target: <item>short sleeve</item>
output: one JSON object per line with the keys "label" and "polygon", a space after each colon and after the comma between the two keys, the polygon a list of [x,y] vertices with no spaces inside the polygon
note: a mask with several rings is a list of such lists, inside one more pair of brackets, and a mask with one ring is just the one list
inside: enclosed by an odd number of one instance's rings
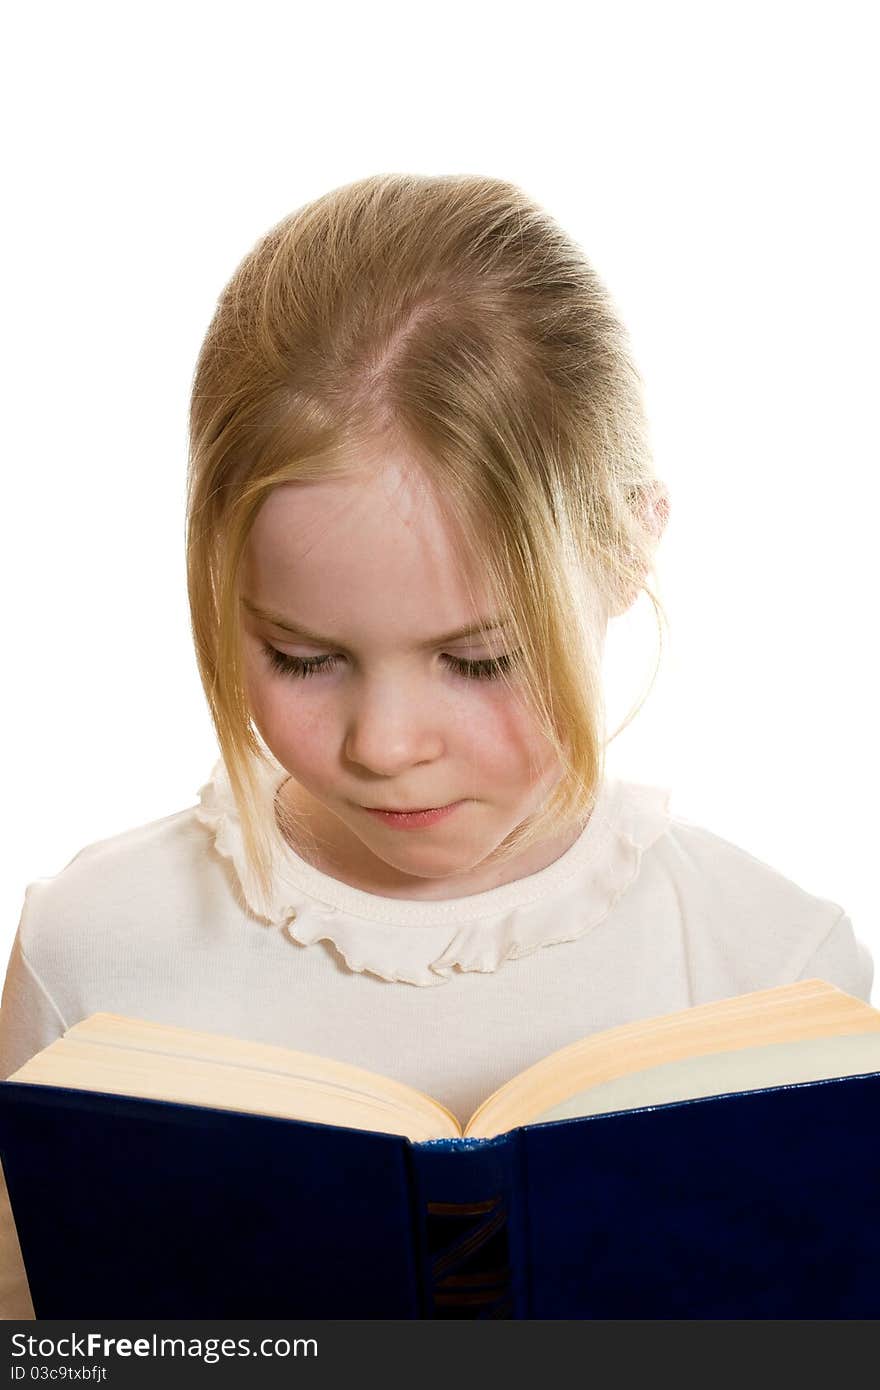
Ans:
{"label": "short sleeve", "polygon": [[[21,933],[27,910],[27,896],[25,908],[11,951],[0,1006],[0,1078],[5,1080],[32,1056],[64,1033],[66,1025],[50,994],[24,954]],[[32,1320],[35,1316],[4,1176],[0,1168],[0,1320]]]}
{"label": "short sleeve", "polygon": [[855,937],[853,926],[846,913],[841,913],[805,965],[798,978],[802,980],[817,978],[827,981],[848,993],[869,1003],[874,973],[873,960],[867,947]]}

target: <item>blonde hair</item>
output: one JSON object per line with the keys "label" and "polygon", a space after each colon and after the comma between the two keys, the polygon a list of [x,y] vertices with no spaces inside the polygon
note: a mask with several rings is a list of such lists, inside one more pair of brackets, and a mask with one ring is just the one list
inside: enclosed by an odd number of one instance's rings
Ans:
{"label": "blonde hair", "polygon": [[[362,179],[326,193],[273,226],[245,257],[222,292],[199,353],[192,386],[187,511],[187,581],[197,665],[242,823],[245,852],[268,903],[278,830],[259,792],[254,758],[266,761],[245,693],[239,577],[248,536],[262,503],[281,484],[355,475],[380,446],[402,448],[421,470],[457,528],[462,555],[479,556],[482,582],[509,620],[519,656],[511,677],[560,757],[562,775],[543,807],[492,856],[504,860],[591,810],[604,775],[606,738],[601,669],[606,622],[645,590],[653,604],[663,649],[664,606],[644,580],[652,570],[656,539],[643,514],[656,485],[639,377],[611,298],[577,244],[514,184],[490,177],[387,174]],[[650,693],[650,686],[613,737],[625,728]]]}

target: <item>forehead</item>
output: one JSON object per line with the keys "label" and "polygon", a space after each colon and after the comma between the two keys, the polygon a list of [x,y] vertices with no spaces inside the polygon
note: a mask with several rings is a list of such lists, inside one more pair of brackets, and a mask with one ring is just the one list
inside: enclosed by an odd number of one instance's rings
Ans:
{"label": "forehead", "polygon": [[392,457],[353,476],[311,483],[282,485],[273,491],[258,513],[246,549],[244,564],[245,593],[255,602],[286,612],[307,623],[351,621],[367,629],[392,626],[439,630],[482,616],[485,597],[478,558],[467,553],[456,530],[422,471],[404,459]]}

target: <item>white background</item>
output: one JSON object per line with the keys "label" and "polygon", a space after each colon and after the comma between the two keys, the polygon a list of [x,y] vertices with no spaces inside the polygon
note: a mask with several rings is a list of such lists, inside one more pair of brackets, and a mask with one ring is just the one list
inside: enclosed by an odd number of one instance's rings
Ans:
{"label": "white background", "polygon": [[[860,937],[880,959],[880,895],[876,875],[877,344],[876,67],[869,4],[615,4],[298,7],[291,4],[19,7],[8,23],[3,110],[8,152],[4,258],[4,472],[5,831],[0,948],[7,959],[28,882],[58,873],[83,845],[193,804],[215,760],[215,744],[190,645],[183,554],[187,398],[195,357],[222,285],[258,237],[283,215],[330,188],[374,172],[479,172],[517,181],[580,241],[621,308],[645,382],[658,470],[670,488],[673,509],[657,566],[673,637],[649,703],[608,751],[612,773],[672,786],[674,811],[745,847],[811,892],[846,906]],[[656,657],[652,610],[645,599],[611,631],[607,660],[613,729],[645,687]]]}

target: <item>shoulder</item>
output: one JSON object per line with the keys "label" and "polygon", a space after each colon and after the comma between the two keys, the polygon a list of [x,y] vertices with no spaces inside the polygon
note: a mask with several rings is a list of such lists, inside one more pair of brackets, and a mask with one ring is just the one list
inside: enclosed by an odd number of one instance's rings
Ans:
{"label": "shoulder", "polygon": [[867,947],[857,941],[844,907],[835,899],[811,892],[775,867],[738,844],[672,811],[663,834],[654,841],[643,858],[644,891],[657,902],[666,902],[674,914],[695,970],[701,962],[711,978],[728,978],[745,990],[817,976],[867,999],[873,971]]}
{"label": "shoulder", "polygon": [[673,813],[664,837],[658,843],[658,851],[670,872],[674,871],[684,890],[693,894],[698,902],[708,895],[739,913],[756,909],[777,914],[783,922],[793,916],[800,921],[813,920],[828,924],[843,911],[842,905],[830,898],[811,893],[777,868],[740,845],[699,824]]}
{"label": "shoulder", "polygon": [[642,878],[647,879],[652,890],[664,881],[675,890],[683,906],[705,907],[708,902],[741,913],[755,909],[817,918],[828,922],[843,910],[840,904],[806,891],[786,875],[750,851],[677,812],[668,790],[631,782],[617,782],[618,792],[610,817],[619,833],[639,847],[642,853]]}
{"label": "shoulder", "polygon": [[161,924],[190,914],[194,901],[204,898],[206,884],[216,866],[210,855],[210,837],[197,818],[197,807],[190,807],[84,846],[59,872],[27,884],[19,934],[25,957],[37,969],[60,963],[61,955],[88,950],[90,940],[99,946],[102,938],[123,933],[133,922],[159,929]]}
{"label": "shoulder", "polygon": [[196,807],[190,807],[86,845],[57,873],[37,880],[28,889],[39,897],[49,900],[63,889],[68,897],[75,898],[78,892],[90,892],[99,882],[108,893],[130,894],[135,883],[153,880],[153,871],[159,869],[166,871],[191,852],[203,834],[196,821]]}

